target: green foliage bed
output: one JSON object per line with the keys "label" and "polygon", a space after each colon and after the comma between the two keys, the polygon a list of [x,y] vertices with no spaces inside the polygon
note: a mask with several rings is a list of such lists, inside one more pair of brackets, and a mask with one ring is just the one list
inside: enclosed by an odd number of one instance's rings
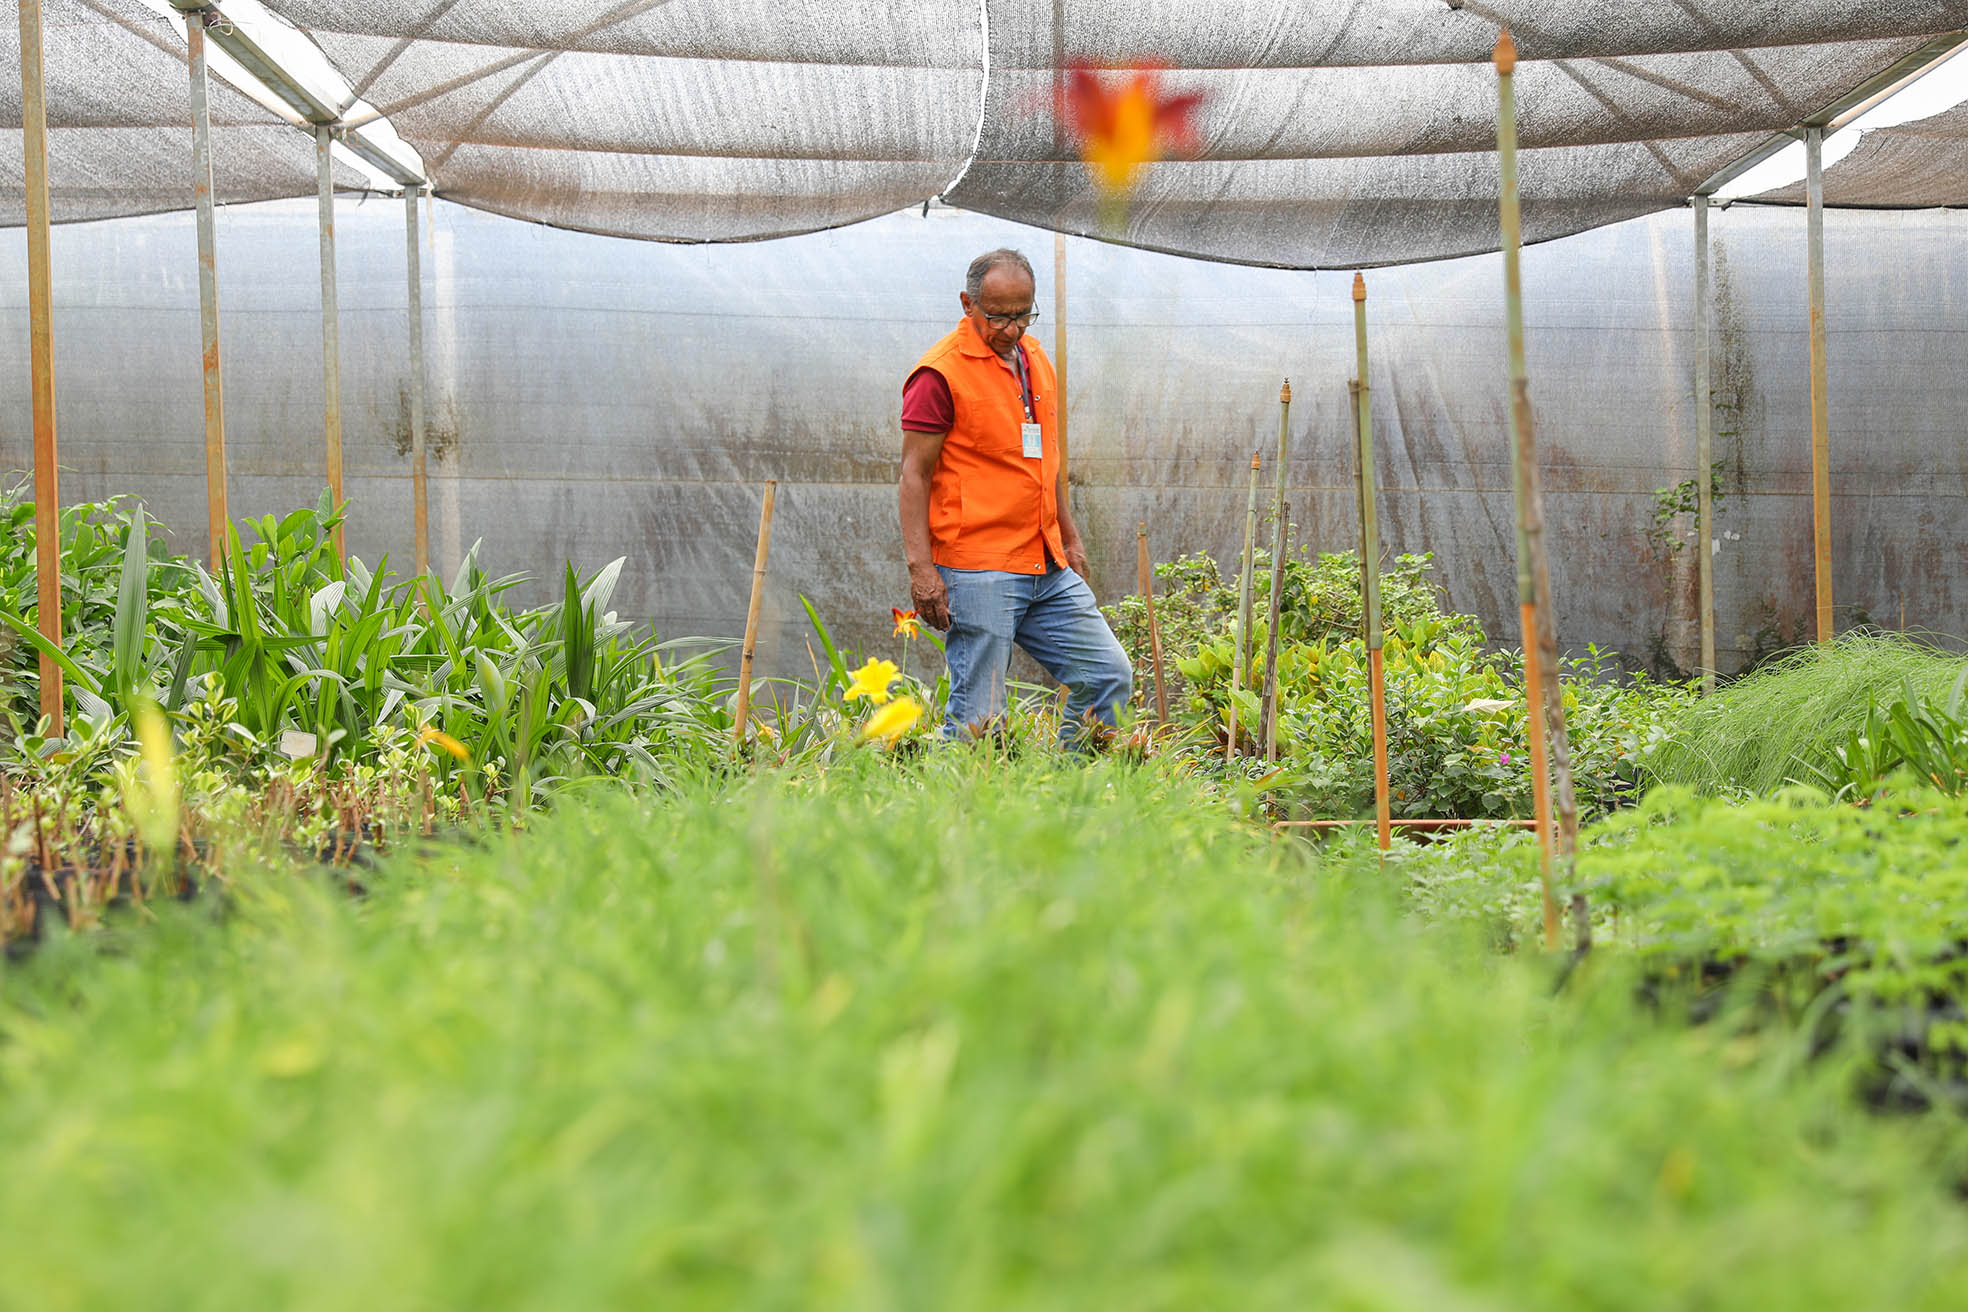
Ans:
{"label": "green foliage bed", "polygon": [[1837,1063],[1802,1068],[1788,1049],[1645,1023],[1612,988],[1553,999],[1546,964],[1494,955],[1479,938],[1407,919],[1384,871],[1313,865],[1306,848],[1233,821],[1220,795],[1161,770],[1003,759],[963,750],[909,764],[863,751],[799,779],[777,775],[652,806],[621,801],[567,810],[528,838],[392,861],[363,898],[287,876],[239,880],[231,911],[170,908],[156,924],[54,942],[0,984],[0,1307],[1357,1308],[1954,1307],[1968,1269],[1968,1219],[1944,1187],[1957,1161],[1947,1125],[1872,1119],[1836,1096]]}

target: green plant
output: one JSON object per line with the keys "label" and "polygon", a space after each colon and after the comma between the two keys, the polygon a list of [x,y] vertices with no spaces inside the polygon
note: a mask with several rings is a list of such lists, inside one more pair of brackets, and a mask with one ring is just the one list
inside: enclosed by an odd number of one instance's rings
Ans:
{"label": "green plant", "polygon": [[[1689,478],[1671,487],[1656,489],[1652,515],[1646,531],[1650,546],[1660,556],[1671,557],[1683,549],[1686,543],[1675,531],[1676,523],[1684,516],[1697,514],[1699,510],[1700,487],[1698,478]],[[1726,462],[1716,460],[1710,471],[1711,509],[1714,514],[1726,513],[1723,483]]]}
{"label": "green plant", "polygon": [[[1178,663],[1235,630],[1237,593],[1234,580],[1226,583],[1214,558],[1198,552],[1156,565],[1154,573],[1162,583],[1155,602],[1171,699],[1178,701],[1188,689]],[[1302,644],[1340,640],[1359,633],[1361,622],[1361,568],[1357,552],[1324,553],[1311,562],[1298,556],[1287,559],[1281,597],[1281,640]],[[1383,617],[1387,625],[1438,622],[1483,639],[1473,617],[1445,614],[1432,574],[1432,554],[1402,554],[1382,574]],[[1146,669],[1151,647],[1145,600],[1132,594],[1104,611],[1136,668]],[[1261,549],[1255,553],[1255,595],[1268,601],[1271,572],[1270,552]]]}
{"label": "green plant", "polygon": [[1840,769],[1841,753],[1851,754],[1855,734],[1863,737],[1876,708],[1901,697],[1943,705],[1968,666],[1968,660],[1894,634],[1849,632],[1828,645],[1803,648],[1740,679],[1709,698],[1681,705],[1669,724],[1667,738],[1646,763],[1650,778],[1707,792],[1735,790],[1764,795],[1792,781],[1825,782]]}

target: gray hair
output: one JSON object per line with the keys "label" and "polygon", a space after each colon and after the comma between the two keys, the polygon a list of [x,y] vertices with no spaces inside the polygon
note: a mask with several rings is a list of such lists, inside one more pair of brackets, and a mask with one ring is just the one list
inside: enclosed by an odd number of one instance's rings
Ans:
{"label": "gray hair", "polygon": [[964,290],[974,300],[980,293],[983,280],[990,271],[1001,266],[1008,265],[1021,269],[1036,287],[1036,278],[1029,260],[1019,251],[1007,248],[1000,248],[981,255],[969,263]]}

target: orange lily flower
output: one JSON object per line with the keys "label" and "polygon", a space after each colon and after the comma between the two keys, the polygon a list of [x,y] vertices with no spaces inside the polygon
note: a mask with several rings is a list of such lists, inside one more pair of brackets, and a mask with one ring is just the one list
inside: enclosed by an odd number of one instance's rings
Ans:
{"label": "orange lily flower", "polygon": [[920,634],[923,627],[917,611],[913,609],[907,610],[891,607],[894,623],[893,636],[904,636],[912,638]]}
{"label": "orange lily flower", "polygon": [[1194,149],[1196,142],[1195,114],[1206,98],[1203,94],[1165,95],[1160,89],[1160,70],[1154,66],[1134,69],[1116,91],[1089,65],[1075,62],[1068,67],[1058,109],[1101,190],[1110,197],[1123,196],[1134,188],[1142,168],[1173,153]]}

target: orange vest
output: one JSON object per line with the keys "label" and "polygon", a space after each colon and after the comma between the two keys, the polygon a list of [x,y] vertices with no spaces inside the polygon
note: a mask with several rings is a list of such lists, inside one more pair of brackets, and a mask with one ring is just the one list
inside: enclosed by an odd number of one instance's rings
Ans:
{"label": "orange vest", "polygon": [[1018,379],[1010,366],[989,349],[967,319],[923,356],[916,368],[932,368],[946,380],[955,414],[930,485],[929,522],[933,562],[946,567],[1043,574],[1048,548],[1055,563],[1066,563],[1058,525],[1056,496],[1060,467],[1054,370],[1038,341],[1028,334],[1022,339],[1042,440],[1042,459],[1022,455],[1021,430],[1024,414]]}

